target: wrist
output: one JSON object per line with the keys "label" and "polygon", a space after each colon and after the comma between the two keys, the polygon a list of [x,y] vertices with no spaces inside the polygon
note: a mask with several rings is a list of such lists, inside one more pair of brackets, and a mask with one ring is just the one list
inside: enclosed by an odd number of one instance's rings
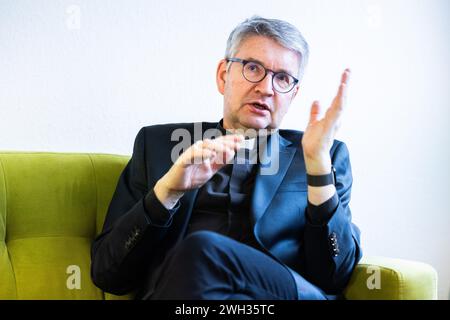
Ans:
{"label": "wrist", "polygon": [[163,206],[167,209],[171,209],[175,206],[178,201],[184,194],[184,192],[173,190],[167,186],[167,185],[163,179],[161,179],[155,184],[154,188],[154,192],[156,196]]}
{"label": "wrist", "polygon": [[312,204],[316,206],[318,206],[329,200],[336,193],[336,189],[334,185],[326,185],[328,186],[316,187],[308,186],[308,201]]}
{"label": "wrist", "polygon": [[325,175],[330,173],[332,164],[330,156],[328,154],[328,156],[317,158],[311,158],[305,157],[305,166],[307,174],[312,175]]}

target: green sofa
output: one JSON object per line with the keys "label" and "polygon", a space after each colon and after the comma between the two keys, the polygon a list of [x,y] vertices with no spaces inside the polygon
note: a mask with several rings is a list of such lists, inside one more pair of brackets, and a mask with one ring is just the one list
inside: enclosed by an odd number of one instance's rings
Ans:
{"label": "green sofa", "polygon": [[[93,239],[101,230],[105,215],[119,176],[130,157],[106,154],[30,152],[0,151],[0,299],[130,299],[132,295],[118,297],[104,292],[94,286],[90,278],[90,246]],[[365,257],[356,268],[345,294],[347,299],[437,299],[437,273],[432,267],[424,263],[395,259],[376,257]]]}

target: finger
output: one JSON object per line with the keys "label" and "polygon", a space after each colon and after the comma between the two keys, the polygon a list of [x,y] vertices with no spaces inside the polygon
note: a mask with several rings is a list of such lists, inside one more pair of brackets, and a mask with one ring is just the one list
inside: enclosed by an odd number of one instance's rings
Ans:
{"label": "finger", "polygon": [[339,108],[342,109],[345,107],[345,103],[347,96],[347,92],[350,79],[351,72],[349,68],[346,68],[341,77],[341,82],[339,86],[337,95],[334,100]]}
{"label": "finger", "polygon": [[214,140],[208,139],[200,140],[195,143],[189,148],[186,151],[178,160],[185,165],[198,164],[210,161],[217,161],[219,163],[226,163],[234,157],[235,150],[239,148],[239,142],[243,139],[243,135],[231,135],[227,136],[222,136]]}
{"label": "finger", "polygon": [[341,77],[341,83],[348,84],[350,79],[351,74],[351,70],[348,68],[346,68],[343,73]]}
{"label": "finger", "polygon": [[245,139],[243,135],[237,135],[231,138],[231,140],[226,141],[227,146],[234,150],[235,151],[239,150],[244,144],[244,141]]}
{"label": "finger", "polygon": [[216,169],[217,168],[221,168],[223,165],[232,163],[232,159],[234,158],[235,152],[233,149],[227,147],[224,152],[220,153],[217,154],[213,161],[212,161]]}
{"label": "finger", "polygon": [[332,105],[331,107],[335,109],[337,110],[335,111],[342,111],[344,108],[347,95],[347,86],[345,83],[341,83],[339,87],[338,92],[336,96],[333,100]]}
{"label": "finger", "polygon": [[346,68],[341,77],[341,80],[336,97],[334,98],[331,106],[328,110],[326,114],[326,119],[328,122],[333,124],[338,123],[346,104],[348,85],[350,78],[350,69]]}
{"label": "finger", "polygon": [[225,141],[233,142],[238,144],[245,139],[244,135],[240,133],[236,133],[238,134],[231,134],[220,137],[217,139],[223,138],[224,142]]}
{"label": "finger", "polygon": [[223,155],[223,160],[225,164],[231,163],[231,162],[235,155],[237,151],[241,148],[241,144],[239,141],[239,139],[237,139],[227,143],[226,149]]}
{"label": "finger", "polygon": [[216,152],[216,155],[213,161],[215,165],[216,164],[222,165],[228,163],[234,157],[235,151],[231,148],[227,146],[225,146],[225,147],[222,151]]}
{"label": "finger", "polygon": [[199,152],[197,158],[202,160],[204,162],[210,160],[211,160],[216,156],[216,152],[206,149],[204,149]]}
{"label": "finger", "polygon": [[199,147],[199,143],[196,143],[193,148],[189,148],[185,153],[181,160],[184,165],[200,164],[211,160],[215,157],[216,153],[215,151],[205,148],[203,148]]}
{"label": "finger", "polygon": [[308,125],[310,125],[314,123],[319,120],[320,113],[321,109],[320,102],[316,100],[317,101],[314,101],[311,107],[310,114],[309,122]]}
{"label": "finger", "polygon": [[231,140],[231,138],[227,139],[220,139],[218,138],[213,140],[207,139],[203,140],[201,147],[215,152],[215,156],[214,159],[211,159],[213,164],[218,165],[222,165],[230,162],[233,158],[236,151],[239,147],[236,140],[240,140],[238,139]]}
{"label": "finger", "polygon": [[212,140],[208,139],[204,139],[201,146],[203,148],[205,148],[218,153],[222,153],[225,152],[227,147],[230,142],[228,142],[222,139],[216,139]]}
{"label": "finger", "polygon": [[345,69],[341,77],[341,80],[336,98],[345,98],[347,93],[347,89],[349,84],[351,72],[349,68],[348,68],[346,69]]}
{"label": "finger", "polygon": [[217,152],[218,151],[224,152],[223,148],[228,147],[232,149],[237,150],[240,146],[242,139],[243,141],[243,136],[237,135],[231,135],[227,136],[223,136],[213,140],[210,140],[206,139],[207,143],[206,142],[206,147],[210,148],[214,148]]}

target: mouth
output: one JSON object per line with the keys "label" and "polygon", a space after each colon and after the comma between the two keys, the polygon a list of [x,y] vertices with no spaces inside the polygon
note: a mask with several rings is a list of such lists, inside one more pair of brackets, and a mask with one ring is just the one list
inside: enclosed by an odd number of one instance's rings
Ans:
{"label": "mouth", "polygon": [[267,104],[256,102],[250,103],[252,105],[256,108],[261,110],[265,110],[270,111],[270,109]]}
{"label": "mouth", "polygon": [[265,111],[269,112],[271,111],[269,106],[266,104],[258,102],[250,102],[249,105],[255,109],[261,111],[261,112]]}

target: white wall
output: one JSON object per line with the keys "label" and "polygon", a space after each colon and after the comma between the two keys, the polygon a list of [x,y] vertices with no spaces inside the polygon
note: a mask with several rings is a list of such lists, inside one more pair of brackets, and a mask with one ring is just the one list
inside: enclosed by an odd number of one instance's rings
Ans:
{"label": "white wall", "polygon": [[450,179],[449,128],[449,1],[391,0],[239,1],[101,1],[97,0],[47,1],[26,1],[0,0],[0,150],[21,150],[95,152],[130,154],[135,134],[144,125],[170,122],[215,121],[221,118],[221,97],[215,88],[215,73],[217,62],[223,55],[228,34],[237,23],[254,14],[285,19],[295,24],[301,29],[311,46],[311,58],[300,97],[295,101],[282,127],[304,129],[311,100],[318,99],[327,104],[335,94],[341,70],[349,65],[353,71],[347,110],[339,138],[347,143],[351,152],[354,177],[352,207],[354,220],[362,230],[362,242],[365,254],[389,256],[424,261],[434,266],[439,274],[439,298],[448,300],[450,285],[450,236],[449,183]]}

